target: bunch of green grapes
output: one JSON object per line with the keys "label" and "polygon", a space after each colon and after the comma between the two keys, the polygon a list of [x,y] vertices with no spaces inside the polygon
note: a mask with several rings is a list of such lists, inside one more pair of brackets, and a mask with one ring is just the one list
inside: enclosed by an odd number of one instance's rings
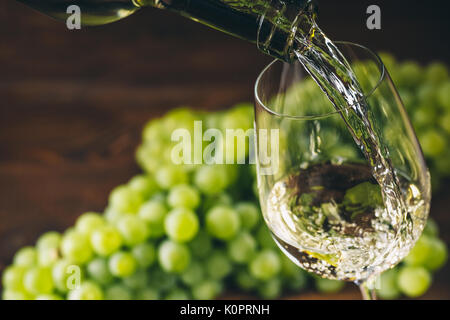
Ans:
{"label": "bunch of green grapes", "polygon": [[[35,245],[22,248],[15,255],[12,264],[3,271],[3,299],[214,299],[227,288],[238,287],[266,298],[278,297],[286,287],[297,290],[305,288],[308,276],[280,253],[263,223],[253,190],[254,166],[246,165],[173,165],[169,154],[175,144],[171,140],[171,133],[178,128],[184,128],[193,135],[193,121],[202,120],[205,128],[221,125],[225,128],[241,128],[245,130],[252,127],[252,112],[251,105],[238,105],[228,112],[204,114],[185,109],[173,111],[161,119],[151,121],[144,130],[144,141],[137,153],[138,160],[146,172],[132,178],[128,183],[118,186],[110,193],[108,205],[103,214],[92,212],[85,213],[78,218],[75,226],[62,233],[52,231],[40,236]],[[235,154],[236,158],[249,156],[247,151]],[[222,148],[231,148],[223,143]]]}
{"label": "bunch of green grapes", "polygon": [[436,191],[439,187],[442,179],[450,176],[450,150],[449,146],[450,136],[450,80],[447,67],[444,64],[437,62],[432,63],[424,67],[413,61],[397,62],[393,56],[382,52],[380,55],[397,88],[406,108],[416,132],[428,165],[430,169],[433,188]]}

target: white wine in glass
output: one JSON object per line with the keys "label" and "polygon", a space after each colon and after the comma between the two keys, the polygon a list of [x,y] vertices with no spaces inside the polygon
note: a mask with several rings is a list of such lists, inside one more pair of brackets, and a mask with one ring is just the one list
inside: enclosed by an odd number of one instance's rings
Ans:
{"label": "white wine in glass", "polygon": [[258,185],[260,201],[265,221],[278,245],[285,254],[299,266],[324,278],[352,281],[360,285],[365,299],[373,296],[367,285],[367,281],[394,266],[406,256],[420,235],[425,225],[431,196],[429,174],[419,145],[401,101],[389,76],[378,56],[363,46],[337,42],[337,47],[348,63],[361,89],[361,99],[354,102],[361,104],[368,122],[359,122],[352,117],[354,105],[333,105],[307,70],[300,63],[288,64],[275,61],[265,68],[257,80],[255,89],[256,101],[255,105],[257,152],[262,147],[261,129],[277,130],[279,137],[279,160],[274,162],[269,170],[258,160]]}

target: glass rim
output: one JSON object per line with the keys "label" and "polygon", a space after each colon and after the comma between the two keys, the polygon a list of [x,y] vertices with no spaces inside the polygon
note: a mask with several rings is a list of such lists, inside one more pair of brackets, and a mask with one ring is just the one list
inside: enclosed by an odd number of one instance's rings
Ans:
{"label": "glass rim", "polygon": [[[348,110],[353,106],[348,106],[341,110],[337,110],[317,115],[299,116],[288,114],[280,113],[273,110],[267,106],[261,100],[258,93],[258,88],[260,83],[263,76],[276,62],[284,63],[278,59],[275,59],[271,62],[261,71],[256,80],[254,88],[254,93],[256,101],[263,107],[265,111],[275,116],[299,120],[311,120],[325,118],[332,115],[341,113],[344,110]],[[362,45],[347,41],[334,41],[335,44],[340,44],[359,47],[368,52],[376,61],[380,67],[381,70],[379,78],[375,85],[371,88],[367,94],[364,94],[364,98],[367,98],[371,96],[385,78],[386,72],[384,64],[378,54],[366,47]]]}

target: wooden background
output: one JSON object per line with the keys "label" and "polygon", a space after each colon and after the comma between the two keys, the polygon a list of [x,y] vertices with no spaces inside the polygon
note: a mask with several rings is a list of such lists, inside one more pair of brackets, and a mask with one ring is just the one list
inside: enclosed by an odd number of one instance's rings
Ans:
{"label": "wooden background", "polygon": [[[255,46],[169,13],[154,9],[143,10],[124,20],[107,26],[70,31],[61,23],[40,14],[12,0],[7,0],[0,3],[0,270],[10,263],[13,254],[19,247],[33,243],[42,232],[52,229],[61,231],[72,225],[79,214],[92,210],[103,210],[109,191],[140,171],[134,161],[134,151],[140,140],[140,131],[147,120],[181,104],[210,110],[230,107],[234,103],[252,100],[253,85],[258,73],[271,59],[258,52]],[[448,40],[449,24],[445,2],[408,1],[322,0],[319,4],[319,24],[332,39],[358,42],[373,49],[390,51],[401,59],[414,59],[425,63],[436,59],[449,63]],[[442,191],[434,196],[431,214],[438,222],[446,243],[450,240],[449,198],[450,184],[445,182]],[[432,288],[424,298],[450,298],[450,270],[447,266],[437,274]],[[367,5],[376,3],[382,9],[382,30],[370,31],[365,26]],[[322,298],[359,298],[359,293],[350,287],[341,294]],[[321,298],[314,294],[305,294],[301,298]]]}

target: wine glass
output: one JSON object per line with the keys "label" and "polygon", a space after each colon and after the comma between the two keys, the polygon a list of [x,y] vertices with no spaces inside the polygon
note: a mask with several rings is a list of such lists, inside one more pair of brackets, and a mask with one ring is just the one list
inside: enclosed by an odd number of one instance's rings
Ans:
{"label": "wine glass", "polygon": [[[347,42],[336,42],[338,48],[350,64],[361,86],[371,120],[373,131],[378,137],[380,151],[386,164],[385,178],[374,178],[375,167],[382,164],[369,161],[355,141],[343,119],[341,112],[348,112],[350,107],[337,111],[300,63],[287,64],[276,60],[269,64],[258,77],[255,87],[256,160],[258,175],[258,189],[260,202],[265,221],[280,249],[294,262],[301,267],[322,277],[355,282],[359,286],[365,299],[375,298],[375,289],[368,284],[382,272],[393,267],[407,255],[424,228],[428,214],[431,195],[429,174],[418,142],[401,100],[388,73],[379,57],[365,47]],[[363,127],[356,130],[368,130]]]}

